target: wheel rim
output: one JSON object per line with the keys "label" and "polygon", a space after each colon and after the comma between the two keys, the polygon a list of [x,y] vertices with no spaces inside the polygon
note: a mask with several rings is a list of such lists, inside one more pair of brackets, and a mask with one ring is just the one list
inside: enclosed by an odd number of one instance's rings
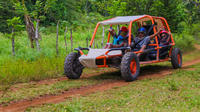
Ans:
{"label": "wheel rim", "polygon": [[130,64],[130,68],[132,75],[135,75],[137,66],[136,67],[136,63],[135,59],[133,59]]}
{"label": "wheel rim", "polygon": [[179,66],[181,63],[181,58],[180,54],[177,55],[178,61]]}

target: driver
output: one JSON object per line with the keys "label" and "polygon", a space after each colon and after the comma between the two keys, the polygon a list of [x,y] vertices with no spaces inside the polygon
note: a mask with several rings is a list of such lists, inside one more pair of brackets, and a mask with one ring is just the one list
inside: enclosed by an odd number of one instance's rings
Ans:
{"label": "driver", "polygon": [[[146,47],[149,43],[151,39],[152,39],[157,35],[159,34],[160,30],[156,33],[152,35],[148,36],[146,34],[146,29],[143,27],[142,27],[138,29],[138,33],[137,37],[134,38],[135,44],[136,45],[135,48],[136,46],[135,50],[138,51],[142,51],[143,52]],[[140,53],[136,54],[139,56],[142,54]]]}

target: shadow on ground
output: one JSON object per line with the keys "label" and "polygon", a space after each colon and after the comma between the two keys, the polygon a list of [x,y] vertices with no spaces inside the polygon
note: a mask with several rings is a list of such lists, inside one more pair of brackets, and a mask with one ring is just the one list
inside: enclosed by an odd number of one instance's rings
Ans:
{"label": "shadow on ground", "polygon": [[[172,68],[171,66],[161,65],[145,65],[147,66],[142,66],[140,69],[140,76],[138,77],[143,76],[149,76],[153,75],[158,74],[162,71],[167,70],[171,70]],[[101,74],[85,78],[82,78],[82,80],[86,80],[84,79],[89,80],[123,80],[121,76],[121,74],[120,70],[115,69],[117,70],[116,71],[108,72]]]}

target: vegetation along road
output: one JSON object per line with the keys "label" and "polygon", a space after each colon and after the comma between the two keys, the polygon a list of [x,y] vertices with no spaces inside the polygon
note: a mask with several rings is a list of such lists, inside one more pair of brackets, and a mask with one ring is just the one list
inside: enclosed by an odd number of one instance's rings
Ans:
{"label": "vegetation along road", "polygon": [[[160,80],[164,80],[167,78],[177,77],[176,75],[183,71],[190,72],[199,71],[199,67],[200,59],[199,60],[200,53],[198,54],[199,50],[196,50],[197,56],[192,56],[192,53],[189,53],[184,56],[185,59],[182,70],[173,70],[169,63],[165,63],[152,65],[147,65],[142,67],[142,72],[140,77],[139,75],[138,81],[130,82],[124,82],[120,77],[120,73],[118,70],[112,69],[107,70],[108,73],[102,73],[84,74],[80,80],[69,80],[63,77],[55,79],[45,80],[41,81],[15,85],[6,93],[1,92],[2,97],[0,98],[1,104],[0,110],[5,111],[3,112],[10,111],[14,111],[12,112],[28,110],[33,106],[38,106],[44,104],[49,104],[63,102],[67,101],[71,102],[70,98],[71,99],[78,98],[84,96],[90,97],[92,93],[98,94],[99,92],[106,95],[108,94],[103,91],[115,91],[112,89],[122,88],[127,87],[131,85],[136,85],[141,86],[140,82],[150,82],[145,86],[148,86]],[[175,80],[174,82],[166,82],[171,86],[167,89],[172,89],[172,92],[177,89],[181,89]],[[130,95],[138,95],[138,93],[130,93]],[[197,79],[198,79],[199,74],[196,75]],[[51,91],[56,88],[58,90]],[[35,109],[37,108],[33,108],[33,110]],[[42,106],[43,108],[46,108]],[[54,108],[54,106],[51,107]]]}

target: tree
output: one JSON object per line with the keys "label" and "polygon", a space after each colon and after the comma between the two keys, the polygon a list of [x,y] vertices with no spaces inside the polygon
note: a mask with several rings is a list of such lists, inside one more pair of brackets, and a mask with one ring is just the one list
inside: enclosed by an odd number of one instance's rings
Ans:
{"label": "tree", "polygon": [[7,22],[8,26],[11,27],[12,31],[11,30],[11,34],[6,35],[12,40],[12,55],[15,56],[15,35],[21,31],[22,29],[23,31],[24,26],[20,24],[22,24],[22,23],[20,19],[20,17],[13,17],[12,19],[8,19]]}
{"label": "tree", "polygon": [[54,0],[44,0],[46,1],[42,0],[38,0],[35,2],[34,9],[31,13],[31,14],[34,18],[36,22],[36,26],[35,37],[36,44],[38,51],[40,50],[40,46],[38,41],[40,36],[39,35],[39,24],[40,20],[45,20],[46,16],[45,18],[45,14],[46,14],[48,10],[54,2]]}
{"label": "tree", "polygon": [[0,27],[0,32],[6,33],[10,33],[11,29],[10,30],[7,24],[7,19],[8,19],[12,18],[15,14],[14,10],[13,5],[10,1],[11,0],[0,0],[0,24],[1,22]]}
{"label": "tree", "polygon": [[172,30],[173,31],[177,31],[177,27],[180,22],[184,21],[185,15],[186,17],[184,10],[184,6],[182,0],[155,0],[153,4],[152,3],[152,8],[150,10],[152,14],[153,15],[160,16],[166,18],[170,27]]}
{"label": "tree", "polygon": [[[59,54],[58,47],[59,46],[58,41],[58,30],[59,24],[60,22],[58,21],[64,21],[65,27],[67,26],[70,30],[70,36],[72,40],[72,32],[74,28],[76,28],[79,22],[77,21],[80,17],[78,2],[77,1],[69,0],[70,1],[62,0],[55,0],[55,3],[53,4],[52,5],[50,9],[49,8],[49,13],[46,15],[50,17],[47,19],[53,19],[54,23],[57,23],[57,28],[56,45],[56,52],[57,56]],[[71,45],[73,48],[73,44],[71,41]]]}
{"label": "tree", "polygon": [[183,2],[185,6],[185,10],[187,14],[188,18],[184,20],[187,22],[187,24],[191,26],[194,22],[195,23],[199,22],[200,18],[200,1],[198,0],[183,0]]}
{"label": "tree", "polygon": [[[28,34],[29,38],[31,42],[31,48],[34,48],[33,40],[34,41],[35,39],[36,43],[38,49],[39,51],[39,45],[38,38],[41,38],[40,33],[39,35],[38,28],[40,19],[44,20],[45,19],[45,15],[48,10],[54,2],[54,0],[42,0],[28,1],[20,0],[22,1],[16,0],[14,4],[15,4],[15,7],[18,14],[20,14],[24,15],[24,18],[26,26],[26,30]],[[37,30],[35,27],[31,19],[32,16],[35,20],[36,22]],[[30,4],[25,4],[28,3]],[[31,8],[29,7],[32,6]]]}

